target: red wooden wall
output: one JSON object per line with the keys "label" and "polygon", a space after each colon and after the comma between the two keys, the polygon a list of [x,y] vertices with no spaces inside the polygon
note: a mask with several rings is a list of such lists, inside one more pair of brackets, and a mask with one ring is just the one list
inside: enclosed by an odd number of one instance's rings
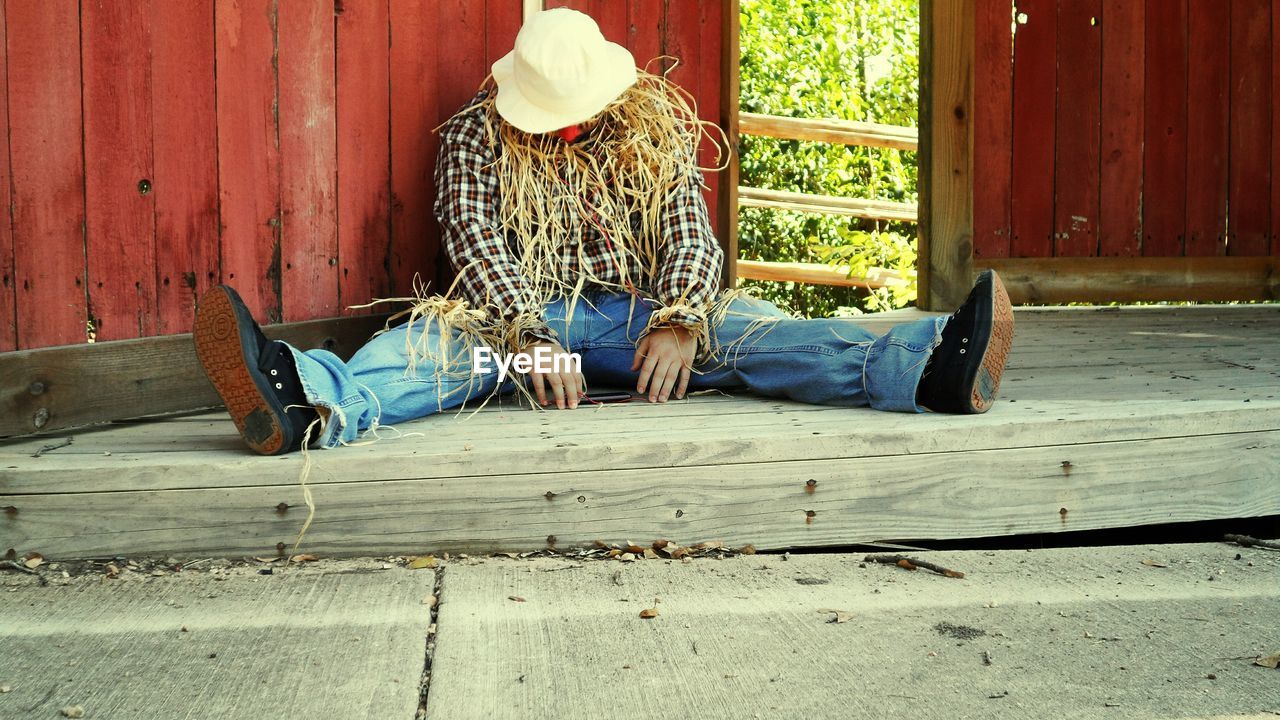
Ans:
{"label": "red wooden wall", "polygon": [[[213,283],[236,285],[259,319],[294,321],[345,314],[345,306],[408,293],[415,272],[432,281],[446,273],[431,212],[436,137],[431,131],[472,96],[496,59],[510,50],[522,19],[519,0],[0,0],[0,351],[85,342],[90,317],[100,341],[189,331],[196,298]],[[721,7],[717,0],[591,0],[561,3],[593,14],[609,39],[628,45],[641,63],[666,52],[686,61],[672,76],[697,96],[702,117],[715,120],[719,115]]]}
{"label": "red wooden wall", "polygon": [[1023,257],[1280,255],[1280,117],[1275,116],[1280,98],[1280,3],[1269,0],[1016,0],[978,0],[975,35],[974,198],[974,257]]}

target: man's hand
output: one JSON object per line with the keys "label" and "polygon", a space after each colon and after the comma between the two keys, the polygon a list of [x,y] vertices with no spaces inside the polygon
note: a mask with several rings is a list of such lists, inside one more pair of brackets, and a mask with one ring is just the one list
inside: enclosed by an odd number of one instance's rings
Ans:
{"label": "man's hand", "polygon": [[[535,367],[528,375],[539,403],[543,406],[548,405],[547,388],[549,384],[556,405],[559,409],[576,408],[586,387],[585,380],[581,373],[567,371],[559,372],[538,372]],[[567,353],[558,343],[544,341],[531,344],[522,349],[521,352],[533,356],[538,347],[548,348],[553,357]]]}
{"label": "man's hand", "polygon": [[683,398],[687,389],[696,349],[696,342],[692,333],[683,327],[674,326],[654,329],[638,343],[631,370],[640,370],[636,392],[645,393],[647,388],[649,402],[666,402],[674,387],[677,400]]}

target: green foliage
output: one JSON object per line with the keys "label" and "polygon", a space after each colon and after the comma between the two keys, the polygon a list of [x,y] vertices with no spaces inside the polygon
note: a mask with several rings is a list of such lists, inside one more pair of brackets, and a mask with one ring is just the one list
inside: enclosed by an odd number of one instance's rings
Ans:
{"label": "green foliage", "polygon": [[[833,4],[816,0],[741,0],[741,111],[794,117],[831,118],[912,126],[917,125],[919,0],[862,0]],[[902,151],[742,136],[741,143],[741,183],[745,186],[849,197],[917,202],[916,154]],[[850,266],[855,274],[873,265],[911,273],[915,270],[915,224],[875,222],[836,216],[746,208],[738,216],[741,257],[758,260],[827,263]],[[759,288],[760,295],[811,317],[901,307],[915,300],[915,281],[909,286],[869,295],[850,289],[789,283],[747,282]]]}

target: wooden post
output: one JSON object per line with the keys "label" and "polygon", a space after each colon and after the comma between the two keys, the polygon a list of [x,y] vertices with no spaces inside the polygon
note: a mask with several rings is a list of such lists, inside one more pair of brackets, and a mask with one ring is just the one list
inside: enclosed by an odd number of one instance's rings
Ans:
{"label": "wooden post", "polygon": [[921,6],[920,152],[919,159],[920,211],[919,236],[919,307],[934,311],[952,311],[964,298],[972,282],[973,196],[972,155],[973,139],[973,76],[975,0],[925,0]]}
{"label": "wooden post", "polygon": [[544,5],[543,0],[522,0],[522,16],[526,21],[531,15],[544,9]]}
{"label": "wooden post", "polygon": [[720,122],[729,142],[729,161],[720,183],[717,209],[719,237],[724,254],[722,286],[729,289],[736,286],[739,249],[738,240],[738,190],[740,169],[739,144],[739,102],[740,24],[739,0],[728,0],[723,11],[722,24],[723,28],[721,72],[722,82],[720,97]]}

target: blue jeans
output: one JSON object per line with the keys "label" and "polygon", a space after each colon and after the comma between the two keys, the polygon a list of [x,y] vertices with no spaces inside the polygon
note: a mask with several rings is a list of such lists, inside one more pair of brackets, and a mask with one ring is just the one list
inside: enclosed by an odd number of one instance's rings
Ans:
{"label": "blue jeans", "polygon": [[[695,365],[688,390],[736,389],[813,404],[859,406],[891,411],[922,412],[914,397],[929,354],[940,341],[946,315],[898,325],[879,337],[859,327],[855,319],[792,319],[769,302],[743,296],[733,301],[723,321],[712,329],[714,354]],[[293,351],[307,401],[329,410],[329,419],[319,441],[326,448],[354,441],[362,431],[427,416],[494,393],[498,389],[498,374],[493,362],[480,374],[472,373],[472,350],[452,332],[447,340],[428,319],[399,326],[374,338],[346,362],[326,350]],[[566,301],[556,300],[545,308],[543,317],[567,351],[581,354],[582,372],[589,386],[634,388],[639,374],[631,370],[636,343],[653,308],[625,294],[586,292],[566,319]],[[422,344],[424,331],[429,358],[418,360],[412,373],[408,368],[409,341]],[[500,392],[515,389],[509,375]]]}

